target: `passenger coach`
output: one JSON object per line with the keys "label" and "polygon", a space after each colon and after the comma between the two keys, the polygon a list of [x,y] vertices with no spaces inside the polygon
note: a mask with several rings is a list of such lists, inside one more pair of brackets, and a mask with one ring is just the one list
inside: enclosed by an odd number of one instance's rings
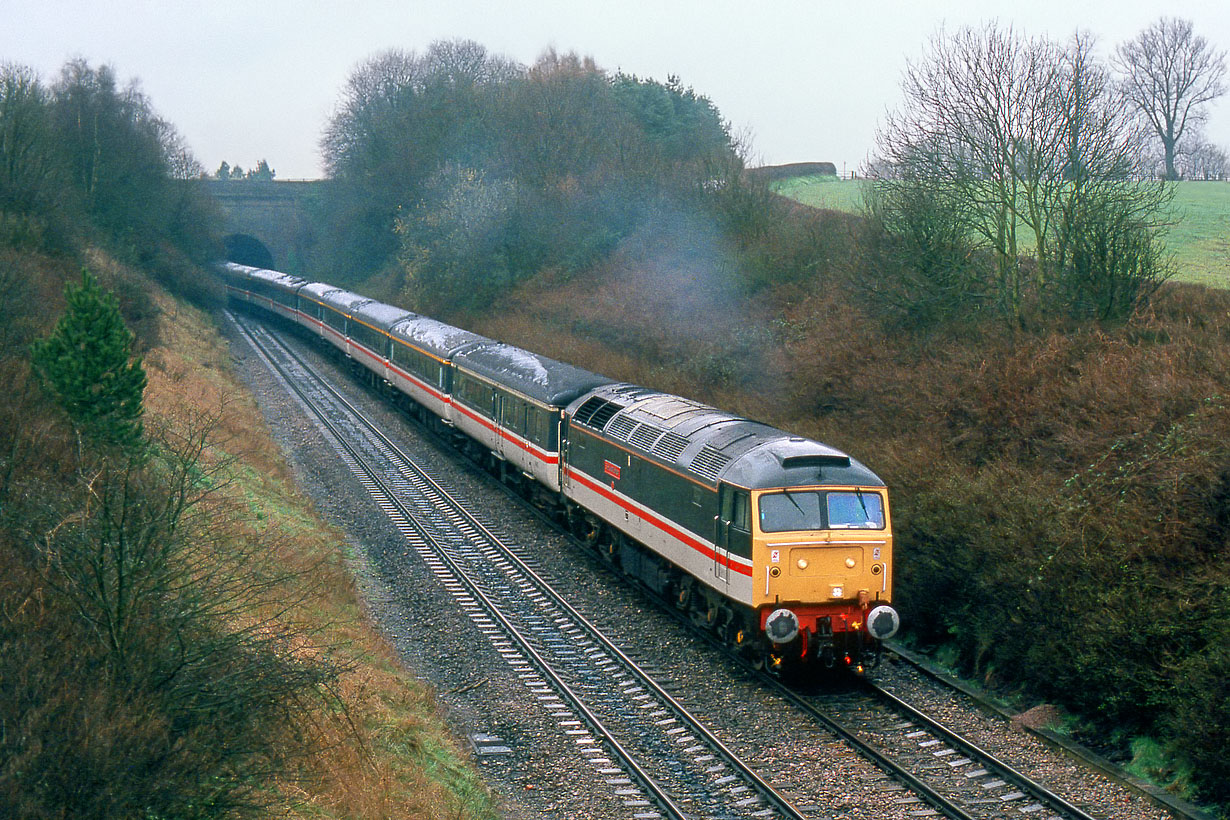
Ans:
{"label": "passenger coach", "polygon": [[561,468],[560,453],[562,411],[572,400],[611,380],[583,369],[505,344],[492,342],[466,348],[454,357],[453,419],[458,429],[487,450],[497,460],[500,473],[513,471],[556,494],[561,488]]}

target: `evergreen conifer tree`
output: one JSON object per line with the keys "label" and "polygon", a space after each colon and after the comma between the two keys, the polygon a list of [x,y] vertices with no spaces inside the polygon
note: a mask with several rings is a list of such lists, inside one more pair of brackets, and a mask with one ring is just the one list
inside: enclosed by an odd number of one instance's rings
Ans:
{"label": "evergreen conifer tree", "polygon": [[147,381],[140,359],[132,356],[133,336],[124,323],[114,294],[103,289],[88,270],[83,269],[81,285],[66,287],[67,310],[49,337],[32,345],[32,359],[35,371],[84,436],[100,443],[117,445],[127,449],[136,448],[142,439],[143,392]]}

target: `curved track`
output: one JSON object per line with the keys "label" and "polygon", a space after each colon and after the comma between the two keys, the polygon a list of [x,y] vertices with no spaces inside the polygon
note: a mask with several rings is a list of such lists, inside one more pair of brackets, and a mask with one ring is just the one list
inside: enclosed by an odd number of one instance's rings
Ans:
{"label": "curved track", "polygon": [[[561,598],[531,565],[462,507],[341,396],[266,331],[235,320],[261,356],[321,426],[345,463],[423,558],[543,705],[615,788],[617,796],[640,817],[806,817],[698,721],[646,673]],[[610,778],[618,770],[627,778]]]}

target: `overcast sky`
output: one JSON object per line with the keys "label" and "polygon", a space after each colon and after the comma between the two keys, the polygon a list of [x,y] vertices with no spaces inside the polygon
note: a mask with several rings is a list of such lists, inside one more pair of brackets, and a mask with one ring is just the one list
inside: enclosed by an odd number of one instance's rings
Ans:
{"label": "overcast sky", "polygon": [[[227,0],[187,2],[172,0],[0,0],[0,60],[28,65],[52,82],[65,60],[79,55],[94,65],[111,64],[124,82],[136,78],[160,115],[175,125],[206,169],[215,170],[223,160],[249,168],[265,157],[281,179],[320,177],[319,136],[353,67],[388,47],[423,52],[434,40],[466,38],[521,63],[531,63],[546,47],[592,56],[602,68],[663,80],[672,73],[714,102],[737,132],[750,136],[754,159],[770,164],[798,161],[833,161],[840,170],[856,170],[874,147],[876,127],[899,100],[900,79],[907,60],[917,60],[941,25],[948,30],[995,20],[1028,34],[1063,39],[1079,28],[1097,36],[1103,55],[1165,14],[1185,18],[1218,49],[1230,49],[1230,3],[1225,0],[941,0],[744,1],[708,0],[366,0]],[[1205,131],[1209,140],[1230,151],[1230,97],[1215,104]]]}

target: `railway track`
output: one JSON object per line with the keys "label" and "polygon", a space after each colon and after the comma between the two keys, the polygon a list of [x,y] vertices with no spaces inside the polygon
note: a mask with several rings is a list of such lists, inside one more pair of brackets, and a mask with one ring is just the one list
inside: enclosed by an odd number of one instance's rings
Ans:
{"label": "railway track", "polygon": [[[811,694],[731,655],[762,687],[835,736],[911,793],[895,801],[900,805],[913,807],[908,816],[940,816],[961,820],[981,820],[985,818],[1021,817],[1033,820],[1101,820],[1096,816],[1043,785],[867,678],[848,678]],[[723,643],[709,636],[714,651],[730,651]],[[783,726],[798,725],[797,718],[782,719]],[[687,617],[676,615],[680,623],[688,623]]]}
{"label": "railway track", "polygon": [[533,566],[477,520],[290,350],[263,328],[234,320],[284,385],[321,426],[342,459],[504,659],[523,680],[541,706],[575,742],[620,801],[639,817],[767,817],[802,818],[806,817],[680,705],[668,692],[558,595]]}
{"label": "railway track", "polygon": [[932,684],[937,692],[947,693],[949,697],[974,705],[975,711],[993,724],[1010,725],[1016,730],[1024,733],[1074,768],[1097,773],[1124,790],[1137,795],[1160,811],[1184,820],[1213,820],[1212,814],[1162,789],[1134,778],[1119,767],[1077,743],[1054,732],[1015,720],[1016,712],[1005,707],[977,688],[937,668],[925,658],[905,648],[889,643],[885,652],[895,660],[894,666],[904,674],[897,683],[908,689],[913,688],[909,681],[911,677]]}
{"label": "railway track", "polygon": [[[291,393],[307,383],[317,395],[298,399],[326,431],[340,455],[483,634],[529,688],[535,698],[593,764],[596,774],[637,817],[826,817],[779,792],[690,715],[689,710],[554,593],[535,565],[504,545],[420,471],[326,383],[308,375],[309,367],[263,328],[237,322]],[[895,801],[907,817],[995,818],[1022,817],[1032,820],[1091,820],[1102,817],[1066,800],[904,702],[866,682],[846,692],[809,695],[748,667],[761,686],[843,741],[907,790]]]}
{"label": "railway track", "polygon": [[769,678],[765,684],[777,687],[780,695],[851,743],[867,758],[903,782],[947,816],[965,818],[998,818],[1007,815],[1052,820],[1097,820],[1091,815],[909,704],[866,679],[842,693],[827,691],[818,696],[805,696]]}

